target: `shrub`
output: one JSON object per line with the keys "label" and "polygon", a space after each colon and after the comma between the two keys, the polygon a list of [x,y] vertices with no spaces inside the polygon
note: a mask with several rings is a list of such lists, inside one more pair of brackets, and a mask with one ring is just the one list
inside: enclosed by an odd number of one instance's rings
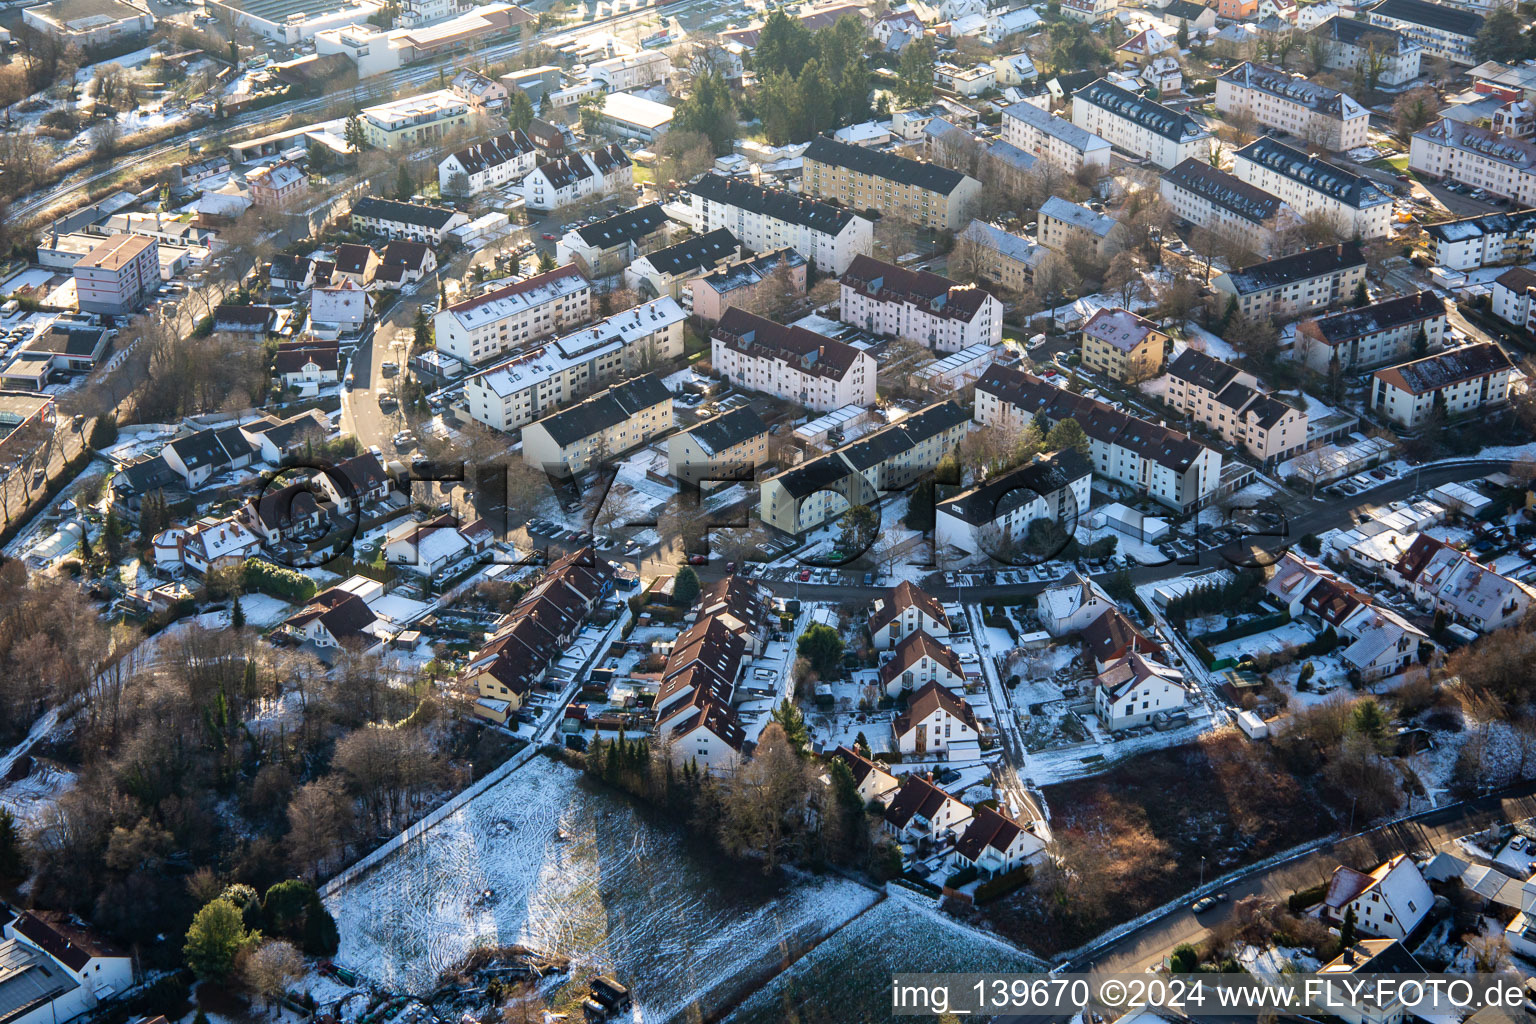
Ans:
{"label": "shrub", "polygon": [[1298,914],[1307,908],[1313,906],[1322,901],[1327,892],[1327,883],[1322,883],[1293,893],[1287,900],[1288,909],[1293,913]]}
{"label": "shrub", "polygon": [[242,566],[242,577],[247,588],[257,590],[275,597],[293,601],[308,601],[316,592],[316,585],[310,577],[296,570],[251,557]]}
{"label": "shrub", "polygon": [[1321,541],[1319,537],[1314,534],[1309,533],[1302,536],[1299,540],[1299,545],[1304,552],[1315,557],[1321,552]]}
{"label": "shrub", "polygon": [[1034,869],[1032,865],[1026,864],[1009,872],[991,879],[977,887],[974,898],[977,905],[993,901],[1029,883],[1033,877]]}
{"label": "shrub", "polygon": [[979,874],[978,869],[973,866],[967,866],[953,873],[945,882],[945,888],[958,888],[975,880]]}

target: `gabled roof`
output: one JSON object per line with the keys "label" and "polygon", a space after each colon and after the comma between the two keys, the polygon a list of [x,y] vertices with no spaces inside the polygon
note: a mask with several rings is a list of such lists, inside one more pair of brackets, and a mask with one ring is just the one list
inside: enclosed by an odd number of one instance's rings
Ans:
{"label": "gabled roof", "polygon": [[861,755],[847,746],[838,746],[830,756],[845,763],[851,772],[856,786],[861,784],[872,774],[885,775],[893,785],[896,780],[883,766]]}
{"label": "gabled roof", "polygon": [[1251,294],[1284,287],[1295,282],[1337,273],[1366,265],[1359,243],[1345,242],[1316,248],[1253,264],[1241,270],[1223,275],[1237,294]]}
{"label": "gabled roof", "polygon": [[1253,62],[1244,62],[1221,76],[1220,80],[1245,88],[1255,89],[1308,108],[1317,113],[1336,118],[1349,119],[1368,116],[1366,109],[1345,93],[1316,84],[1299,75],[1295,75]]}
{"label": "gabled roof", "polygon": [[1192,348],[1186,348],[1169,364],[1168,371],[1170,376],[1216,394],[1221,392],[1243,372],[1228,363],[1216,359],[1205,353]]}
{"label": "gabled roof", "polygon": [[576,233],[586,245],[602,249],[614,248],[621,245],[633,243],[665,227],[668,219],[660,203],[651,203],[628,210],[586,226],[575,229]]}
{"label": "gabled roof", "polygon": [[1161,653],[1161,647],[1151,640],[1117,608],[1111,607],[1082,630],[1081,637],[1085,646],[1098,663],[1103,664],[1123,658],[1132,653],[1155,654]]}
{"label": "gabled roof", "polygon": [[1079,98],[1128,120],[1156,134],[1175,142],[1190,142],[1210,137],[1210,131],[1186,114],[1137,94],[1101,78],[1073,94],[1074,102]]}
{"label": "gabled roof", "polygon": [[[1073,483],[1091,475],[1092,467],[1088,460],[1075,450],[1064,450],[1037,457],[1034,461],[1007,472],[969,490],[941,502],[938,507],[946,513],[976,527],[994,522],[1006,514],[1039,498],[1050,499],[1051,495],[1071,487]],[[1088,511],[1084,509],[1064,509],[1062,513],[1070,518]]]}
{"label": "gabled roof", "polygon": [[760,357],[784,361],[801,372],[840,380],[847,375],[862,353],[851,346],[800,327],[781,325],[737,307],[728,309],[711,334],[713,339],[741,352]]}
{"label": "gabled roof", "polygon": [[1095,685],[1104,690],[1112,699],[1116,699],[1153,679],[1157,679],[1181,687],[1186,687],[1182,672],[1133,650],[1129,654],[1108,664],[1095,679]]}
{"label": "gabled roof", "polygon": [[490,168],[517,161],[535,150],[533,142],[520,130],[515,130],[457,151],[452,155],[467,175],[474,175]]}
{"label": "gabled roof", "polygon": [[701,235],[694,236],[641,257],[659,273],[671,277],[687,274],[706,268],[712,267],[724,260],[736,258],[741,245],[727,228],[719,228]]}
{"label": "gabled roof", "polygon": [[[941,710],[979,732],[980,726],[970,705],[952,691],[936,682],[929,682],[909,696],[907,712],[895,720],[894,731],[898,737],[904,735],[936,711]],[[948,654],[953,671],[960,675],[960,664],[951,651],[919,630],[904,638],[903,645],[931,655],[935,646]],[[913,640],[919,636],[923,640]]]}
{"label": "gabled roof", "polygon": [[285,624],[293,628],[303,627],[317,620],[338,643],[347,646],[372,643],[365,630],[376,621],[377,617],[364,600],[352,592],[333,587],[317,595],[299,612],[285,620]]}
{"label": "gabled roof", "polygon": [[672,394],[663,383],[660,374],[650,374],[613,385],[574,405],[538,420],[534,425],[543,428],[561,448],[624,422],[641,411],[672,399]]}
{"label": "gabled roof", "polygon": [[1286,205],[1278,197],[1204,161],[1193,158],[1188,158],[1161,176],[1164,180],[1254,224],[1262,224],[1277,214]]}
{"label": "gabled roof", "polygon": [[436,231],[444,229],[458,213],[453,209],[396,201],[369,196],[356,200],[351,209],[351,214],[355,216],[401,223]]}
{"label": "gabled roof", "polygon": [[1310,322],[1309,333],[1313,333],[1327,344],[1336,345],[1377,332],[1391,330],[1411,323],[1445,316],[1445,301],[1433,291],[1425,290],[1410,294],[1395,296],[1366,306],[1345,310]]}
{"label": "gabled roof", "polygon": [[111,944],[88,930],[74,926],[63,913],[51,911],[22,911],[11,927],[27,940],[78,974],[92,959],[128,957],[128,953]]}
{"label": "gabled roof", "polygon": [[973,321],[991,295],[975,285],[962,285],[931,272],[905,269],[860,253],[852,261],[840,279],[841,284],[877,301],[905,303],[942,318],[968,322]]}
{"label": "gabled roof", "polygon": [[991,807],[983,806],[977,809],[973,818],[964,832],[955,843],[955,853],[971,862],[977,861],[988,847],[1004,854],[1025,830],[1020,824]]}
{"label": "gabled roof", "polygon": [[1414,395],[1422,395],[1462,382],[1513,369],[1513,363],[1497,343],[1485,342],[1450,349],[1399,365],[1378,370],[1373,376],[1378,380]]}
{"label": "gabled roof", "polygon": [[251,500],[248,505],[255,519],[267,529],[278,530],[296,521],[308,519],[320,510],[314,495],[303,482],[297,482],[275,490],[264,491],[259,498]]}
{"label": "gabled roof", "polygon": [[901,787],[891,801],[884,815],[886,821],[898,829],[904,828],[916,817],[920,816],[931,821],[947,801],[956,800],[923,776],[914,773],[907,776],[903,781]]}
{"label": "gabled roof", "polygon": [[724,452],[748,440],[765,435],[769,428],[751,406],[738,406],[710,419],[704,421],[680,433],[687,436],[707,454],[714,455]]}
{"label": "gabled roof", "polygon": [[1468,10],[1420,0],[1384,0],[1369,11],[1372,17],[1384,17],[1419,25],[1451,34],[1475,37],[1484,25],[1484,17]]}
{"label": "gabled roof", "polygon": [[877,633],[909,608],[915,607],[930,619],[940,624],[948,631],[951,627],[951,623],[939,602],[929,594],[904,579],[890,591],[877,611],[869,618],[870,633]]}
{"label": "gabled roof", "polygon": [[1294,181],[1303,186],[1356,209],[1365,209],[1391,203],[1393,199],[1370,179],[1352,173],[1327,162],[1320,157],[1299,151],[1271,137],[1263,136],[1236,152],[1235,159],[1245,159]]}
{"label": "gabled roof", "polygon": [[754,184],[748,179],[709,173],[687,186],[687,191],[702,200],[739,208],[749,212],[828,234],[838,235],[856,216],[853,212],[829,202],[809,197],[784,189]]}
{"label": "gabled roof", "polygon": [[909,159],[863,147],[844,144],[824,136],[819,136],[810,143],[804,154],[804,161],[827,164],[949,196],[968,177],[957,171],[934,164]]}
{"label": "gabled roof", "polygon": [[[891,657],[880,666],[879,673],[881,681],[888,684],[900,678],[903,673],[925,658],[931,659],[957,676],[964,677],[963,666],[952,649],[936,640],[921,628],[909,634],[895,645]],[[968,706],[945,690],[944,694],[964,708],[963,712],[942,700],[935,700],[932,706],[941,707],[960,717],[970,713]],[[901,726],[903,720],[898,719],[897,728],[898,736],[908,730],[914,715],[909,707],[906,727]],[[919,693],[926,693],[926,687]]]}

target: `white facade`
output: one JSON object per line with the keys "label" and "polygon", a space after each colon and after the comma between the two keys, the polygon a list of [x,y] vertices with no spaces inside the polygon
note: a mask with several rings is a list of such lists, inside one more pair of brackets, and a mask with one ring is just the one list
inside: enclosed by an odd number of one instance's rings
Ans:
{"label": "white facade", "polygon": [[[853,324],[880,335],[917,340],[939,352],[952,353],[979,345],[993,346],[1001,343],[1004,313],[1002,303],[992,295],[974,286],[961,286],[939,279],[952,288],[937,292],[941,301],[923,301],[924,295],[883,280],[885,287],[874,287],[850,280],[846,274],[841,284],[840,318],[846,323]],[[905,278],[909,272],[884,264],[895,278]]]}
{"label": "white facade", "polygon": [[1020,102],[1004,109],[1002,123],[1004,141],[1028,153],[1053,164],[1069,174],[1076,174],[1084,165],[1108,168],[1111,155],[1111,143],[1082,127],[1048,112],[1028,102]]}
{"label": "white facade", "polygon": [[451,154],[440,162],[438,172],[440,189],[446,194],[452,194],[452,187],[458,175],[463,175],[468,187],[468,193],[472,194],[522,179],[535,168],[538,158],[537,150],[521,131],[505,134]]}
{"label": "white facade", "polygon": [[1233,172],[1239,179],[1283,199],[1302,219],[1316,213],[1329,218],[1343,235],[1365,239],[1385,237],[1390,231],[1394,206],[1391,197],[1369,180],[1267,138],[1262,138],[1233,154]]}
{"label": "white facade", "polygon": [[1164,169],[1172,168],[1186,159],[1209,159],[1212,135],[1186,114],[1147,99],[1101,79],[1074,93],[1072,100],[1073,123],[1101,137],[1113,145]]}
{"label": "white facade", "polygon": [[628,189],[633,183],[633,164],[618,146],[614,145],[588,154],[573,153],[566,157],[537,166],[524,177],[524,196],[526,207],[531,210],[551,211],[590,197]]}
{"label": "white facade", "polygon": [[1513,365],[1496,343],[1489,342],[1452,349],[1405,364],[1376,371],[1372,378],[1371,407],[1397,424],[1412,428],[1425,421],[1438,406],[1450,418],[1465,416],[1485,407],[1507,402]]}
{"label": "white facade", "polygon": [[613,57],[590,64],[586,73],[591,80],[602,83],[608,92],[622,92],[634,89],[643,89],[668,80],[672,73],[672,66],[665,52],[658,50],[643,50],[635,54]]}
{"label": "white facade", "polygon": [[541,274],[449,306],[433,315],[437,350],[468,364],[480,364],[535,341],[586,321],[591,312],[591,284],[573,265]]}
{"label": "white facade", "polygon": [[868,253],[873,247],[873,222],[851,211],[779,188],[759,186],[744,179],[707,175],[687,188],[693,230],[699,235],[725,227],[750,251],[767,252],[787,245],[824,272],[842,274],[857,255]]}
{"label": "white facade", "polygon": [[1284,131],[1335,151],[1349,150],[1366,144],[1370,113],[1366,108],[1344,93],[1313,84],[1302,77],[1252,63],[1243,63],[1217,79],[1216,108],[1222,114],[1249,112],[1259,124]]}
{"label": "white facade", "polygon": [[1113,731],[1149,724],[1158,713],[1182,709],[1187,702],[1188,690],[1180,671],[1137,653],[1133,653],[1106,666],[1095,680],[1095,710],[1105,727]]}
{"label": "white facade", "polygon": [[784,327],[734,308],[720,321],[711,337],[711,363],[716,374],[736,385],[798,403],[820,413],[852,405],[871,407],[876,400],[876,361],[869,353],[799,328]]}

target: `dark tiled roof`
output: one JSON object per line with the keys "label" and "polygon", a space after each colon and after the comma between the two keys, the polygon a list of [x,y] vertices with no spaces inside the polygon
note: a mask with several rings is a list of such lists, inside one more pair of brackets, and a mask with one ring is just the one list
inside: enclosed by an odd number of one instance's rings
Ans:
{"label": "dark tiled roof", "polygon": [[622,244],[632,243],[664,227],[669,221],[660,203],[653,203],[628,210],[590,225],[578,228],[576,232],[585,244],[603,249],[612,248]]}
{"label": "dark tiled roof", "polygon": [[908,607],[917,607],[927,616],[949,628],[950,622],[940,603],[929,594],[907,581],[901,581],[886,597],[879,611],[870,617],[870,633],[876,633],[896,618]]}
{"label": "dark tiled roof", "polygon": [[1279,198],[1204,161],[1190,157],[1162,175],[1163,179],[1253,223],[1261,224],[1275,215],[1284,203]]}
{"label": "dark tiled roof", "polygon": [[1513,363],[1497,343],[1488,342],[1454,348],[1410,362],[1376,371],[1374,377],[1411,394],[1422,395],[1450,385],[1512,368]]}
{"label": "dark tiled roof", "polygon": [[1249,294],[1286,286],[1295,282],[1364,266],[1365,262],[1359,243],[1347,242],[1312,249],[1258,263],[1227,275],[1238,294]]}
{"label": "dark tiled roof", "polygon": [[1186,348],[1168,367],[1168,375],[1201,387],[1213,393],[1219,393],[1239,375],[1237,368],[1192,348]]}
{"label": "dark tiled roof", "polygon": [[1314,28],[1311,34],[1323,36],[1343,44],[1365,48],[1375,44],[1380,52],[1397,53],[1404,49],[1405,37],[1398,31],[1340,15],[1335,15]]}
{"label": "dark tiled roof", "polygon": [[715,454],[725,451],[743,442],[767,433],[768,427],[755,410],[748,406],[741,406],[704,421],[684,432],[696,442],[706,453]]}
{"label": "dark tiled roof", "polygon": [[904,828],[915,817],[920,815],[930,820],[936,815],[947,800],[954,799],[922,775],[912,774],[907,776],[885,812],[885,820],[897,828]]}
{"label": "dark tiled roof", "polygon": [[692,237],[653,252],[644,257],[658,272],[669,277],[685,274],[715,265],[723,260],[736,258],[740,247],[738,241],[730,231],[723,227],[702,235]]}
{"label": "dark tiled roof", "polygon": [[959,186],[966,176],[957,171],[934,164],[909,159],[862,147],[845,144],[820,135],[811,142],[804,154],[804,159],[890,180],[948,196]]}
{"label": "dark tiled roof", "polygon": [[1370,10],[1370,15],[1378,15],[1435,29],[1452,34],[1473,37],[1482,29],[1484,21],[1482,16],[1461,8],[1455,8],[1420,0],[1385,0]]}
{"label": "dark tiled roof", "polygon": [[757,185],[743,178],[707,174],[686,188],[689,192],[709,201],[740,208],[764,216],[834,235],[838,234],[856,215],[840,206],[783,189]]}
{"label": "dark tiled roof", "polygon": [[[940,508],[968,523],[978,525],[992,522],[1009,512],[1032,501],[1068,487],[1075,481],[1092,474],[1092,465],[1078,452],[1069,450],[1056,452],[997,477],[980,486],[942,502]],[[1087,509],[1077,509],[1073,513],[1080,514]]]}
{"label": "dark tiled roof", "polygon": [[1310,322],[1324,342],[1335,345],[1362,336],[1399,327],[1409,323],[1445,316],[1445,301],[1433,292],[1426,290],[1408,295],[1397,296],[1365,306],[1342,311]]}
{"label": "dark tiled roof", "polygon": [[1270,137],[1262,137],[1237,151],[1236,157],[1247,159],[1356,209],[1361,209],[1390,202],[1391,198],[1370,180],[1337,167],[1316,156],[1310,156]]}
{"label": "dark tiled roof", "polygon": [[401,202],[373,197],[364,197],[353,204],[351,214],[355,216],[402,223],[434,230],[442,230],[457,213],[453,209]]}
{"label": "dark tiled roof", "polygon": [[672,394],[662,382],[659,374],[651,374],[614,385],[568,408],[536,421],[562,448],[600,431],[623,422],[641,410],[671,399]]}
{"label": "dark tiled roof", "polygon": [[736,307],[728,309],[710,336],[739,351],[754,355],[781,359],[800,371],[841,380],[855,363],[861,351],[851,346],[800,327],[779,324]]}
{"label": "dark tiled roof", "polygon": [[1176,142],[1192,141],[1209,135],[1209,131],[1188,115],[1111,83],[1104,79],[1099,79],[1072,94],[1074,101],[1080,97],[1086,101],[1121,116],[1154,133]]}
{"label": "dark tiled roof", "polygon": [[1004,853],[1024,830],[1019,824],[990,807],[982,806],[977,809],[975,816],[955,845],[955,853],[974,863],[990,847]]}
{"label": "dark tiled roof", "polygon": [[515,130],[458,151],[453,154],[466,173],[471,175],[495,166],[511,162],[534,151],[534,143],[520,130]]}
{"label": "dark tiled roof", "polygon": [[990,294],[975,285],[961,285],[942,276],[924,271],[909,270],[860,254],[853,259],[840,282],[877,301],[909,303],[940,317],[970,322],[980,310]]}

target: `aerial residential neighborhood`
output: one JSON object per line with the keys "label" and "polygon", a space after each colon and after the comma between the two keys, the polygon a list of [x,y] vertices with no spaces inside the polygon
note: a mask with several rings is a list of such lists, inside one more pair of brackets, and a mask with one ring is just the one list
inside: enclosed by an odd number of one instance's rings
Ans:
{"label": "aerial residential neighborhood", "polygon": [[[1311,1000],[1248,1016],[1294,1024],[1512,1024],[1536,1011],[1536,6],[1471,0],[493,0],[12,0],[0,21],[0,1024],[598,1024],[609,1021],[862,1024],[908,1017],[1144,1024],[1239,1020],[1190,1000],[985,1004],[985,983],[1204,982],[1278,997],[1311,978]],[[1483,986],[1484,996],[1431,1007],[1356,981],[1445,976]]]}

